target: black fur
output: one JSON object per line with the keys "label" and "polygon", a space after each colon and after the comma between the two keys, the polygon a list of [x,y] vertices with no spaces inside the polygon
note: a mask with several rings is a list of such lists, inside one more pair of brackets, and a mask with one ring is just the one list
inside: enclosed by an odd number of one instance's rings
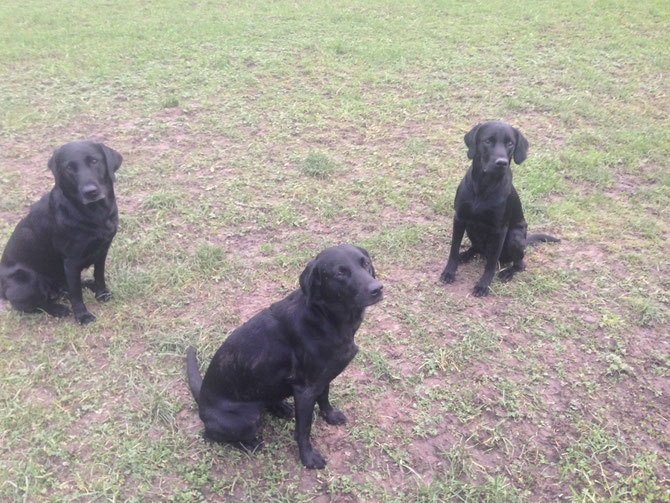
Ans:
{"label": "black fur", "polygon": [[369,254],[363,249],[348,244],[326,249],[307,265],[300,277],[300,288],[256,315],[233,332],[215,354],[202,380],[193,348],[187,349],[187,372],[191,391],[199,406],[199,414],[204,423],[206,437],[215,441],[238,443],[250,451],[260,446],[257,434],[263,408],[283,418],[291,415],[290,406],[283,401],[292,395],[295,403],[296,438],[302,463],[308,468],[323,468],[326,463],[321,454],[309,443],[314,406],[318,403],[321,415],[328,424],[337,425],[346,423],[345,415],[329,403],[329,383],[342,372],[358,351],[353,338],[363,319],[365,308],[381,300],[383,285],[376,280]]}
{"label": "black fur", "polygon": [[[527,224],[525,220],[520,199],[512,183],[511,161],[520,164],[527,158],[529,143],[519,130],[503,122],[488,122],[475,126],[464,138],[472,164],[458,187],[454,203],[455,209],[451,249],[448,262],[440,277],[443,283],[453,283],[459,262],[467,262],[478,254],[484,255],[486,262],[484,273],[474,288],[474,296],[487,296],[498,263],[513,263],[510,267],[501,271],[498,276],[504,281],[510,280],[515,273],[525,269],[524,258],[526,246],[542,241],[555,242],[560,240],[545,234],[527,235]],[[459,254],[460,245],[465,232],[472,243],[471,249]]]}
{"label": "black fur", "polygon": [[[95,321],[95,316],[88,311],[82,300],[82,285],[91,288],[99,301],[107,301],[112,296],[105,284],[104,269],[107,253],[117,229],[118,213],[113,186],[114,174],[122,162],[122,155],[103,144],[89,141],[75,141],[56,149],[47,165],[55,176],[55,186],[30,208],[29,214],[18,223],[6,246],[0,262],[0,297],[8,299],[14,308],[27,312],[44,311],[54,316],[66,316],[71,312],[66,306],[55,301],[62,291],[67,290],[76,319],[81,325]],[[91,265],[95,265],[93,281],[81,282],[81,272]]]}

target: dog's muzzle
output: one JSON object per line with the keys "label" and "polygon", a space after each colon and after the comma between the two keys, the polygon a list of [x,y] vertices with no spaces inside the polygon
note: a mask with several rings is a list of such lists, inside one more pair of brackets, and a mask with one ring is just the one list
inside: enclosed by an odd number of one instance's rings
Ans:
{"label": "dog's muzzle", "polygon": [[104,194],[97,185],[93,184],[86,184],[81,190],[82,199],[85,204],[90,204],[105,198]]}
{"label": "dog's muzzle", "polygon": [[383,284],[375,280],[368,288],[368,293],[369,303],[366,305],[372,305],[382,300],[383,296]]}

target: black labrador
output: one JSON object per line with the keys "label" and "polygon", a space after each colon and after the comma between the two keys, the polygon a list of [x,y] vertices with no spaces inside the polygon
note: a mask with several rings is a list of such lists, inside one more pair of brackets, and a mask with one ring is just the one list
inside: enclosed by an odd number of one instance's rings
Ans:
{"label": "black labrador", "polygon": [[24,312],[44,311],[56,317],[68,316],[70,309],[56,300],[62,291],[67,290],[76,320],[82,325],[95,321],[95,316],[88,311],[82,299],[81,271],[94,264],[94,280],[84,282],[83,286],[91,288],[99,301],[107,301],[112,296],[105,284],[104,270],[107,253],[118,226],[118,213],[113,186],[115,174],[122,162],[122,155],[103,144],[90,141],[74,141],[56,149],[47,164],[55,178],[55,186],[36,203],[32,205],[28,215],[19,222],[8,242],[0,261],[0,298],[8,299],[13,307]]}
{"label": "black labrador", "polygon": [[[440,277],[443,283],[453,283],[458,264],[466,262],[478,254],[484,255],[486,263],[484,273],[474,288],[473,294],[478,297],[487,295],[498,263],[512,265],[498,273],[502,281],[509,281],[514,274],[525,269],[523,260],[526,246],[542,242],[558,242],[556,238],[543,234],[533,234],[527,237],[527,224],[525,220],[520,199],[512,183],[511,161],[520,164],[526,159],[529,143],[519,130],[506,123],[494,121],[479,124],[466,134],[464,139],[468,149],[468,157],[473,162],[458,187],[455,198],[452,241],[448,262]],[[459,254],[460,245],[465,231],[471,242],[471,248]]]}
{"label": "black labrador", "polygon": [[294,436],[298,443],[300,458],[306,468],[321,469],[326,465],[324,458],[309,442],[314,406],[318,402],[320,414],[328,424],[338,425],[346,423],[345,415],[329,403],[329,386],[332,380],[343,371],[359,350],[353,338],[363,319],[365,308],[382,300],[384,287],[377,279],[367,250],[350,245],[341,245],[323,250],[307,266],[300,276],[300,288],[287,297],[255,315],[231,334],[215,354],[203,379],[200,374],[194,348],[187,349],[187,371],[190,388],[199,408],[199,414],[205,426],[205,437],[213,441],[234,443],[252,451],[260,445],[257,435],[263,408],[279,417],[288,418],[293,412],[284,399],[294,397],[296,426]]}

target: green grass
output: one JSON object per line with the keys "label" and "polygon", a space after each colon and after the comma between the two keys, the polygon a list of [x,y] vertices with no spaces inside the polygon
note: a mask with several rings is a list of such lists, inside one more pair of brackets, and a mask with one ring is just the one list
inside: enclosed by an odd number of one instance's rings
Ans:
{"label": "green grass", "polygon": [[[670,501],[667,408],[670,372],[667,327],[670,316],[670,176],[666,159],[670,148],[667,30],[670,8],[667,2],[426,1],[262,2],[58,2],[0,3],[0,248],[30,205],[53,184],[46,163],[54,147],[81,137],[102,140],[125,156],[116,187],[122,223],[107,260],[107,276],[115,300],[99,305],[88,291],[84,298],[98,322],[85,327],[39,315],[23,315],[0,303],[0,501],[276,501],[645,502]],[[347,241],[368,248],[387,298],[369,311],[356,339],[362,351],[332,386],[333,401],[350,419],[346,426],[330,427],[317,417],[312,438],[329,463],[323,472],[302,469],[289,422],[265,418],[263,452],[252,455],[201,440],[202,426],[185,382],[184,348],[194,344],[205,366],[228,333],[256,312],[293,290],[304,265],[321,249]],[[511,121],[531,141],[528,160],[513,170],[531,232],[551,232],[563,241],[528,250],[526,271],[506,285],[496,280],[487,299],[472,298],[471,289],[484,268],[481,261],[460,267],[455,285],[438,284],[450,241],[453,194],[468,165],[462,136],[477,122],[495,119]]]}

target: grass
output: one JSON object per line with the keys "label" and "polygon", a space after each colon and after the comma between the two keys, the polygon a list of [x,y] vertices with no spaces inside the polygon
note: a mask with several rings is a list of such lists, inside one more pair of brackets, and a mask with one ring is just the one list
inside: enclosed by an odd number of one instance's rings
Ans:
{"label": "grass", "polygon": [[[84,298],[98,322],[86,327],[38,315],[23,315],[0,303],[0,425],[0,500],[7,501],[487,501],[670,502],[667,407],[670,371],[667,325],[670,315],[669,259],[670,181],[666,155],[670,148],[667,29],[670,7],[663,1],[512,2],[397,1],[190,3],[56,1],[0,3],[0,247],[32,203],[53,184],[46,163],[53,149],[76,138],[101,140],[125,155],[116,186],[122,223],[108,256],[107,275],[115,300],[99,305],[88,291]],[[266,417],[263,452],[252,455],[201,440],[202,427],[185,383],[184,350],[194,344],[205,365],[229,332],[259,310],[292,291],[305,264],[322,248],[347,241],[367,247],[387,293],[384,302],[369,310],[357,338],[361,353],[331,387],[332,401],[347,413],[349,424],[335,428],[316,418],[313,439],[329,463],[325,471],[311,472],[300,467],[291,423]],[[480,260],[460,268],[454,286],[438,284],[450,241],[453,194],[468,165],[462,137],[477,121],[505,119],[521,129],[531,144],[528,161],[513,169],[531,231],[550,232],[563,240],[528,251],[528,270],[506,285],[494,280],[490,297],[476,300],[469,292],[484,268]]]}

